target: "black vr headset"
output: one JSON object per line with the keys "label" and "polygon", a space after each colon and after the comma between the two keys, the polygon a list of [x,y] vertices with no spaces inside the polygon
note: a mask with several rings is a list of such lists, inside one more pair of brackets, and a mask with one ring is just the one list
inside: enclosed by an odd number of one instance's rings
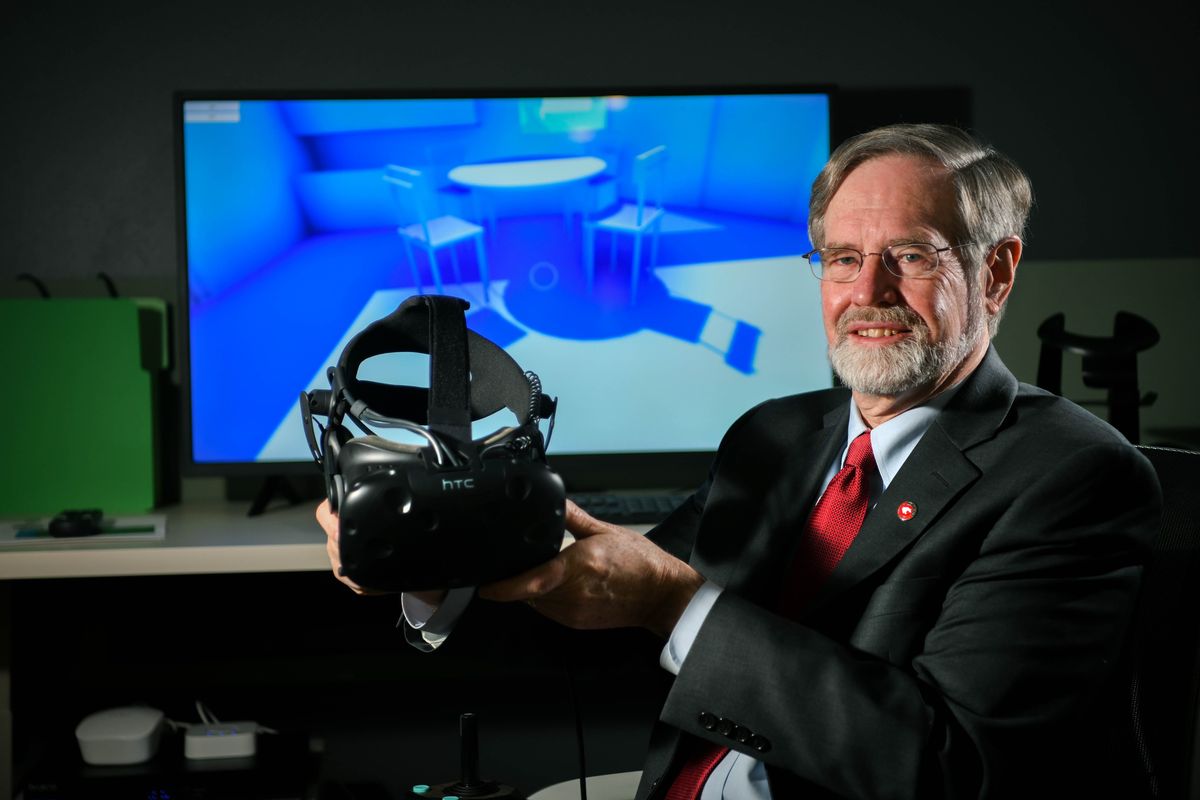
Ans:
{"label": "black vr headset", "polygon": [[[554,556],[560,550],[564,532],[565,492],[561,478],[547,465],[539,421],[548,417],[552,434],[556,401],[543,394],[536,374],[523,371],[506,352],[465,326],[466,301],[453,297],[418,295],[405,300],[396,311],[366,327],[347,344],[336,365],[327,371],[331,389],[300,393],[300,405],[310,449],[324,473],[328,500],[339,517],[339,552],[343,574],[365,589],[407,591],[477,585],[515,575]],[[358,379],[359,365],[373,356],[402,352],[430,354],[430,389],[384,384]],[[518,422],[477,440],[471,438],[471,423],[508,407]],[[377,435],[368,425],[404,429],[425,440],[423,445],[399,443]],[[356,437],[342,424],[348,418],[365,434]],[[327,417],[326,427],[314,421],[314,415]]]}

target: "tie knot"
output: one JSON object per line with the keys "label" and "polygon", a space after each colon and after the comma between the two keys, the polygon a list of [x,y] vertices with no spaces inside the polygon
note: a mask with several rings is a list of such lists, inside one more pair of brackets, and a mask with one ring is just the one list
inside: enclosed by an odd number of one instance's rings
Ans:
{"label": "tie knot", "polygon": [[868,431],[859,435],[851,442],[846,460],[844,465],[865,469],[869,469],[873,466],[874,462],[870,439],[870,432]]}

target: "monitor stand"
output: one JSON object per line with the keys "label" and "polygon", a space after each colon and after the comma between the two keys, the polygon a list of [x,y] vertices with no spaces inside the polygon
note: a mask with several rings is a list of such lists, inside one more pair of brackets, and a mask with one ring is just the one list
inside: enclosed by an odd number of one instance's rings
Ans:
{"label": "monitor stand", "polygon": [[246,515],[251,517],[261,515],[276,494],[281,494],[288,502],[291,507],[302,501],[299,493],[291,482],[283,476],[274,475],[268,477],[263,483]]}
{"label": "monitor stand", "polygon": [[305,502],[312,502],[314,506],[324,495],[324,480],[319,476],[286,476],[277,474],[261,478],[238,478],[230,477],[226,479],[226,499],[232,501],[250,501],[247,517],[259,516],[268,510],[268,506],[278,499],[286,500],[287,508]]}

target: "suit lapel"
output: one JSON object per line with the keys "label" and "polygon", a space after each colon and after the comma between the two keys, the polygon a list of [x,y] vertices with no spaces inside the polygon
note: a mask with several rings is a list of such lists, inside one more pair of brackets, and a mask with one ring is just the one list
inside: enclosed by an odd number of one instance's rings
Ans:
{"label": "suit lapel", "polygon": [[781,465],[777,479],[770,481],[762,499],[761,512],[752,520],[743,520],[753,524],[736,559],[728,561],[726,567],[706,574],[718,584],[737,591],[749,599],[769,604],[774,602],[804,521],[822,489],[826,471],[845,444],[849,407],[848,401],[824,416],[822,428],[798,440],[789,458]]}
{"label": "suit lapel", "polygon": [[[984,360],[930,427],[867,517],[857,537],[812,603],[811,610],[815,611],[867,578],[894,559],[936,521],[948,504],[980,476],[979,470],[964,454],[964,450],[993,435],[1005,418],[1016,393],[1017,382],[1000,361],[992,348]],[[908,520],[898,512],[902,503],[911,504],[914,512]]]}
{"label": "suit lapel", "polygon": [[[812,609],[817,610],[829,600],[841,594],[865,579],[894,558],[936,521],[945,507],[979,476],[979,471],[935,424],[929,430],[867,517],[858,535],[813,602]],[[904,520],[898,510],[902,502],[916,511],[910,518]]]}

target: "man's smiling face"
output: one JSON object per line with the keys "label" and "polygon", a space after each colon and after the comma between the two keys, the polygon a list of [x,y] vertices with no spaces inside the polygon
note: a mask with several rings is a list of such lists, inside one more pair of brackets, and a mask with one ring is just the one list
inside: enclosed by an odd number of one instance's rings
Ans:
{"label": "man's smiling face", "polygon": [[[988,344],[983,295],[978,280],[969,284],[955,249],[941,253],[941,266],[929,278],[900,278],[886,270],[879,255],[866,255],[859,275],[850,283],[821,282],[824,323],[833,365],[842,381],[862,397],[904,398],[906,408],[921,402],[957,381],[979,361]],[[851,171],[832,198],[825,216],[823,247],[849,247],[865,253],[879,253],[891,245],[923,241],[939,248],[951,246],[956,216],[954,191],[948,173],[934,162],[914,156],[889,155],[868,160]]]}

